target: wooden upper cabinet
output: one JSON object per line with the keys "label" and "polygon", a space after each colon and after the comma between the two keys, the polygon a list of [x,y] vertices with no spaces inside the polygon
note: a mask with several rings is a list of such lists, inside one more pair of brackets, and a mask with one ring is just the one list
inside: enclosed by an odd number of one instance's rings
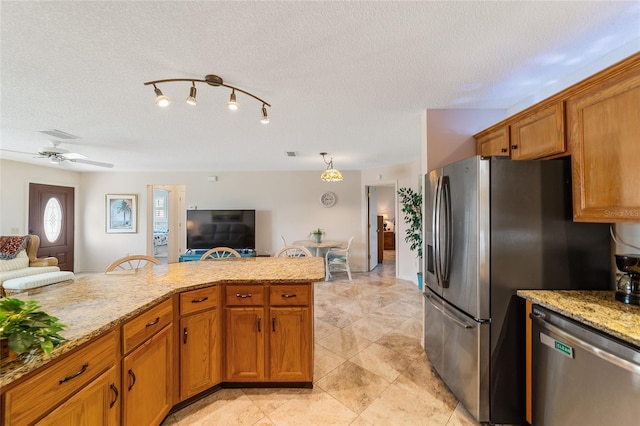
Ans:
{"label": "wooden upper cabinet", "polygon": [[509,126],[505,125],[489,132],[482,132],[475,135],[477,146],[477,154],[484,157],[497,156],[509,156]]}
{"label": "wooden upper cabinet", "polygon": [[510,124],[511,158],[514,160],[521,160],[538,159],[566,153],[565,130],[565,117],[564,102],[560,101],[553,105],[545,107],[539,110],[529,114],[518,120]]}
{"label": "wooden upper cabinet", "polygon": [[640,222],[640,170],[638,165],[640,157],[640,56],[636,54],[636,59],[619,72],[613,74],[567,100],[568,135],[572,158],[574,220],[588,222]]}

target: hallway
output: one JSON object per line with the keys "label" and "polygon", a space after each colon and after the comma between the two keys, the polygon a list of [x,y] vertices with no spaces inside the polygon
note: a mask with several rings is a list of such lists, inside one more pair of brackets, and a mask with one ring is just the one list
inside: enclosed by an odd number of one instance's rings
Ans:
{"label": "hallway", "polygon": [[432,370],[420,343],[422,331],[422,295],[413,283],[395,278],[395,259],[385,254],[385,262],[369,273],[355,273],[351,282],[346,279],[346,274],[336,274],[339,279],[315,283],[315,360],[313,389],[224,389],[207,396],[185,408],[169,415],[164,421],[163,426],[210,425],[248,425],[273,426],[295,425],[412,426],[421,425],[448,426],[477,425],[470,416]]}

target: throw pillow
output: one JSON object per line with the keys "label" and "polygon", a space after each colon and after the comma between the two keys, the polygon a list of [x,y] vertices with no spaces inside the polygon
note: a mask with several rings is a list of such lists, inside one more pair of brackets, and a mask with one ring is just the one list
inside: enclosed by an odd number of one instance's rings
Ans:
{"label": "throw pillow", "polygon": [[29,236],[4,236],[0,237],[0,259],[13,259],[17,254],[20,250],[24,249],[27,245]]}

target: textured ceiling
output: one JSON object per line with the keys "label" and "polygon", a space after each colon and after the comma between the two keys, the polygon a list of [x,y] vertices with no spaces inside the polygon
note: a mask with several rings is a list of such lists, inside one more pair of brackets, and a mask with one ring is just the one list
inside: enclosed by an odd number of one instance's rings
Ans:
{"label": "textured ceiling", "polygon": [[[486,2],[359,2],[67,1],[2,1],[0,5],[1,43],[1,149],[35,153],[52,138],[38,131],[56,129],[81,137],[60,146],[94,160],[116,164],[112,170],[316,170],[324,167],[319,152],[328,151],[338,169],[354,170],[398,164],[415,160],[420,155],[421,115],[425,109],[456,108],[509,108],[566,76],[630,43],[640,48],[640,10],[638,2]],[[171,83],[158,86],[175,101],[166,110],[155,107],[153,89],[142,82],[168,78],[202,78],[207,74],[219,74],[225,82],[251,92],[270,103],[270,125],[259,124],[261,104],[238,92],[239,111],[231,112],[224,107],[230,93],[227,89],[199,85],[197,107],[184,104],[191,83]],[[50,165],[45,159],[3,151],[2,158]],[[102,171],[106,169],[77,164],[66,166],[78,171]],[[298,157],[286,157],[286,151],[296,151]]]}

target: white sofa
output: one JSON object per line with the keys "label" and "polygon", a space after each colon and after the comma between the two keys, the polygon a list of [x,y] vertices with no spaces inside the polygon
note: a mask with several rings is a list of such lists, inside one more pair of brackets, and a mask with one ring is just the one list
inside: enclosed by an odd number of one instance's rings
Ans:
{"label": "white sofa", "polygon": [[29,235],[29,237],[26,248],[20,249],[13,259],[0,259],[0,293],[5,295],[30,289],[71,279],[74,277],[73,272],[65,271],[61,271],[57,265],[58,261],[55,257],[37,258],[37,253],[40,243],[39,237],[35,235]]}

